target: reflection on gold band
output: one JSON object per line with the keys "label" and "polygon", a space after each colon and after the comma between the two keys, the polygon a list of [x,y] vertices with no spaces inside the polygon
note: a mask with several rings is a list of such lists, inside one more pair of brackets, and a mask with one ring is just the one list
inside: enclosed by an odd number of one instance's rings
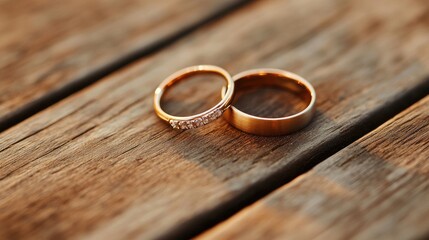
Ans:
{"label": "reflection on gold band", "polygon": [[[233,77],[235,84],[236,90],[252,87],[252,88],[260,86],[271,86],[280,87],[288,90],[303,98],[307,102],[307,107],[302,111],[293,115],[277,118],[270,118],[260,117],[248,114],[236,108],[232,105],[225,111],[224,118],[233,126],[245,132],[257,135],[269,136],[284,135],[298,130],[306,126],[311,120],[314,113],[314,107],[316,99],[316,94],[314,89],[311,84],[301,77],[293,73],[276,69],[254,69],[237,74]],[[226,95],[225,89],[222,92],[222,97]]]}

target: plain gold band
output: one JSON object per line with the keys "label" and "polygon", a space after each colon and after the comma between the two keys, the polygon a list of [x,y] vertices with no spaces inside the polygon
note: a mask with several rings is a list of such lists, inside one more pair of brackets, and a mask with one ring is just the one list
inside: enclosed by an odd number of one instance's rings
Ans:
{"label": "plain gold band", "polygon": [[[234,94],[234,83],[229,73],[225,70],[219,67],[210,65],[197,65],[199,66],[194,66],[183,69],[167,77],[157,88],[154,95],[154,108],[157,115],[163,120],[168,122],[174,129],[187,129],[196,128],[207,124],[223,115],[223,113],[231,104]],[[219,75],[223,77],[226,83],[226,91],[222,93],[222,98],[220,102],[208,110],[199,114],[184,117],[171,115],[165,112],[161,107],[161,99],[166,90],[179,81],[191,76],[203,73],[211,73]]]}
{"label": "plain gold band", "polygon": [[[314,89],[311,84],[301,77],[293,73],[276,69],[255,69],[239,73],[233,77],[235,83],[236,91],[242,88],[264,86],[272,86],[284,88],[301,96],[306,100],[308,104],[306,108],[300,112],[296,114],[279,118],[268,118],[255,116],[245,113],[231,105],[224,113],[224,119],[236,128],[250,134],[270,136],[284,135],[298,130],[306,126],[311,120],[314,113],[314,107],[316,99],[316,94]],[[225,94],[224,90],[221,94]]]}

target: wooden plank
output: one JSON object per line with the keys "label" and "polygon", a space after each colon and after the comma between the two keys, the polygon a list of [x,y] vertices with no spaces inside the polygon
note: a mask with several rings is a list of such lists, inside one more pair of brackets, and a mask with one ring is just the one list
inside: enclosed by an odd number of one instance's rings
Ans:
{"label": "wooden plank", "polygon": [[23,2],[11,0],[0,1],[0,131],[18,122],[92,82],[126,64],[153,51],[225,11],[245,1],[241,0],[232,0],[209,1],[204,4],[197,0],[187,1],[169,0],[161,1],[139,0],[113,1],[106,0],[86,1],[82,0],[66,1],[42,0]]}
{"label": "wooden plank", "polygon": [[426,239],[429,235],[429,161],[429,96],[351,145],[331,157],[309,172],[266,197],[200,237],[200,239],[391,239]]}
{"label": "wooden plank", "polygon": [[[215,23],[201,29],[161,52],[109,77],[0,134],[0,209],[0,235],[5,238],[54,238],[77,237],[92,239],[99,238],[171,238],[197,232],[227,215],[231,210],[242,207],[243,202],[282,183],[286,179],[318,161],[319,157],[347,143],[428,92],[428,60],[427,3],[416,0],[359,0],[296,0],[290,1],[270,0],[256,2]],[[237,131],[221,120],[200,129],[182,132],[174,131],[158,119],[152,110],[152,95],[155,88],[163,78],[182,67],[204,63],[216,64],[225,67],[232,73],[255,67],[277,67],[299,73],[313,83],[318,93],[317,114],[312,124],[302,131],[285,137],[267,138],[248,135]],[[215,101],[220,89],[214,89],[203,80],[203,85],[190,84],[183,95],[172,99],[188,99],[189,111],[198,110]],[[263,104],[254,108],[268,109],[274,106]],[[209,99],[202,104],[192,104],[198,99]],[[180,102],[172,101],[173,106],[184,107]]]}

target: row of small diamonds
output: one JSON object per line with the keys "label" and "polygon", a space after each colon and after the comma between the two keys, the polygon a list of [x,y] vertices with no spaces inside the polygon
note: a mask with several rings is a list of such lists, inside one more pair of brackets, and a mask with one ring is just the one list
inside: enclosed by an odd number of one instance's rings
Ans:
{"label": "row of small diamonds", "polygon": [[189,120],[170,120],[169,122],[171,126],[175,129],[183,129],[181,130],[188,129],[197,128],[201,126],[205,125],[214,120],[218,118],[222,115],[222,111],[218,109],[214,110],[204,115],[204,116]]}

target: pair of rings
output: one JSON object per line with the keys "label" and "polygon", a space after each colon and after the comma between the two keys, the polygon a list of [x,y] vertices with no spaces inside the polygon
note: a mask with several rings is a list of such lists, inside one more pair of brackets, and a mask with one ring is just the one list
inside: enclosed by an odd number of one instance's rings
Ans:
{"label": "pair of rings", "polygon": [[[208,65],[200,65],[183,69],[166,78],[157,88],[154,95],[154,108],[157,115],[163,120],[169,123],[173,128],[182,130],[196,128],[206,125],[215,120],[223,115],[224,119],[236,128],[250,134],[269,136],[284,135],[298,130],[306,126],[311,120],[314,113],[314,107],[316,99],[316,94],[314,89],[311,84],[301,77],[293,73],[276,69],[256,69],[242,72],[236,75],[232,78],[228,72],[220,67]],[[191,116],[174,116],[167,113],[161,108],[161,99],[166,90],[178,82],[189,77],[204,73],[210,73],[219,75],[224,79],[226,84],[221,93],[222,97],[221,101],[207,111]],[[240,110],[232,105],[236,89],[257,87],[262,86],[279,87],[292,92],[303,99],[306,103],[306,108],[298,113],[288,116],[276,118],[268,118],[251,115]]]}

